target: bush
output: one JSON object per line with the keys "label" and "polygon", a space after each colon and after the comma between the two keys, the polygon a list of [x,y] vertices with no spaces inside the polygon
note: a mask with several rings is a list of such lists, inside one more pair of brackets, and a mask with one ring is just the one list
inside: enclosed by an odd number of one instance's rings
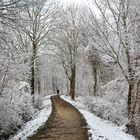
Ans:
{"label": "bush", "polygon": [[83,102],[84,102],[88,109],[96,115],[104,119],[109,120],[112,122],[117,124],[118,125],[122,125],[126,123],[127,121],[127,93],[128,89],[127,82],[123,79],[117,79],[110,82],[103,87],[102,88],[102,92],[103,92],[102,96],[92,96],[81,98],[83,98]]}
{"label": "bush", "polygon": [[30,120],[35,111],[32,104],[32,97],[31,97],[28,83],[22,82],[21,82],[17,84],[16,85],[10,92],[6,94],[2,97],[0,99],[0,139],[7,139],[7,137],[16,132],[20,127],[22,125],[29,120]]}

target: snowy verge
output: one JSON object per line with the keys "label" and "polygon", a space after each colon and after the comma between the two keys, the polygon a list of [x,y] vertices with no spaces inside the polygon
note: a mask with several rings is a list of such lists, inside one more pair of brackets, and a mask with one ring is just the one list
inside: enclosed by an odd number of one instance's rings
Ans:
{"label": "snowy verge", "polygon": [[24,125],[16,135],[12,138],[9,140],[28,140],[26,139],[36,133],[39,128],[45,124],[49,117],[51,113],[52,109],[52,107],[50,97],[52,96],[45,96],[47,97],[43,98],[43,102],[42,109],[39,111],[33,116],[32,120],[31,120]]}
{"label": "snowy verge", "polygon": [[116,126],[116,125],[102,119],[87,111],[86,110],[85,106],[78,101],[79,100],[75,101],[70,100],[70,98],[66,96],[61,96],[64,100],[70,103],[78,109],[83,115],[87,122],[89,128],[89,132],[91,135],[91,136],[90,140],[134,140],[136,139],[132,136],[128,134],[127,134],[121,130],[122,129]]}

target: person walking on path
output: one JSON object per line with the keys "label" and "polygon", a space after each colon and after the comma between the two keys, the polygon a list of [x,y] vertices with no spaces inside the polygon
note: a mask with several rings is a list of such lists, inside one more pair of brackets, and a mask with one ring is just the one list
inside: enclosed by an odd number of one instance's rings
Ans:
{"label": "person walking on path", "polygon": [[57,89],[57,96],[59,96],[59,89]]}

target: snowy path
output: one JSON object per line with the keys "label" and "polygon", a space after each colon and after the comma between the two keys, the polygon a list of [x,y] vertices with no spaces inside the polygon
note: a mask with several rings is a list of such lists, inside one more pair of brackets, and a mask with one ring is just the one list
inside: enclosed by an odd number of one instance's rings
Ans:
{"label": "snowy path", "polygon": [[[135,138],[133,136],[129,135],[124,132],[118,127],[111,123],[107,121],[103,120],[89,112],[87,110],[83,104],[82,104],[78,101],[74,101],[70,100],[70,98],[65,96],[61,96],[63,99],[71,104],[81,112],[86,120],[89,128],[89,132],[90,138],[89,140],[135,140]],[[33,135],[35,135],[36,132],[38,132],[39,128],[45,124],[49,117],[51,113],[52,108],[51,107],[51,102],[50,97],[52,96],[46,96],[43,100],[43,106],[41,110],[35,114],[35,115],[31,121],[27,122],[17,134],[12,138],[9,140],[27,140],[27,138]],[[61,110],[65,110],[65,105],[64,108]],[[66,139],[64,140],[68,140],[70,139]],[[58,140],[57,137],[56,140]],[[71,115],[70,113],[69,116]],[[40,140],[42,139],[37,139]],[[54,138],[53,140],[55,140]]]}
{"label": "snowy path", "polygon": [[82,113],[86,120],[88,124],[89,130],[90,140],[134,140],[136,139],[132,136],[128,134],[127,134],[124,132],[118,127],[113,124],[98,117],[86,110],[85,106],[78,101],[74,101],[70,100],[71,99],[65,96],[62,96],[63,99],[70,103],[74,106]]}
{"label": "snowy path", "polygon": [[59,97],[58,96],[54,96],[51,98],[53,106],[52,113],[46,125],[43,127],[31,138],[28,140],[88,140],[88,134],[87,125],[85,120],[79,111],[72,106],[72,105],[67,102],[63,100]]}

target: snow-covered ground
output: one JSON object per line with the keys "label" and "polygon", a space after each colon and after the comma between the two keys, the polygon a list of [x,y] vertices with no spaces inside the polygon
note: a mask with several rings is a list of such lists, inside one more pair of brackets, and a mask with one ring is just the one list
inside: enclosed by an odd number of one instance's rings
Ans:
{"label": "snow-covered ground", "polygon": [[34,115],[34,116],[31,121],[27,122],[16,135],[12,138],[9,140],[27,140],[27,138],[33,135],[41,126],[45,124],[45,123],[48,119],[51,113],[52,109],[50,97],[52,96],[45,96],[47,97],[43,98],[43,102],[42,109]]}
{"label": "snow-covered ground", "polygon": [[91,136],[90,140],[134,140],[136,139],[132,136],[128,134],[127,134],[121,130],[122,129],[113,124],[98,117],[87,111],[84,105],[82,104],[77,100],[76,102],[71,100],[70,99],[69,97],[65,96],[61,96],[64,100],[70,103],[74,106],[82,113],[86,120],[89,128],[89,132],[91,135]]}
{"label": "snow-covered ground", "polygon": [[[86,108],[85,105],[81,104],[79,100],[74,101],[70,100],[70,98],[66,96],[61,96],[64,100],[70,103],[74,106],[82,113],[86,120],[89,128],[90,140],[134,140],[136,139],[132,136],[127,134],[121,130],[122,129],[113,124],[98,117],[89,112]],[[45,96],[47,97],[43,98],[43,105],[41,110],[35,114],[35,115],[31,121],[27,122],[17,134],[12,138],[9,140],[27,140],[27,137],[31,136],[46,122],[50,115],[52,110],[51,106],[51,102],[50,97],[52,96]]]}

